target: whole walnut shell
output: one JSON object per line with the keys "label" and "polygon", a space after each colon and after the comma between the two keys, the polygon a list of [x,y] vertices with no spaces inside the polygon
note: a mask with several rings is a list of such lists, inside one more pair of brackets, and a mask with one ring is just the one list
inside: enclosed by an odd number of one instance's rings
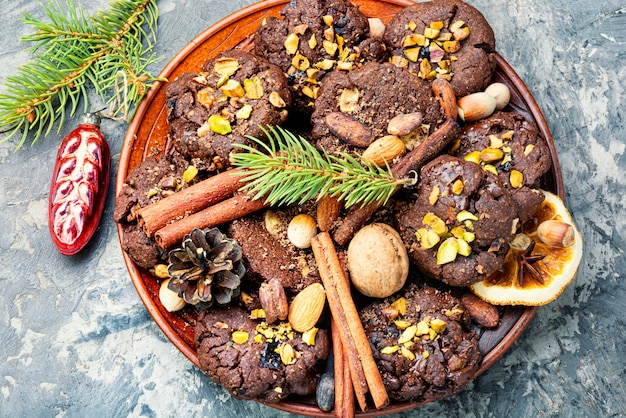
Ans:
{"label": "whole walnut shell", "polygon": [[374,223],[364,227],[355,234],[348,247],[347,254],[347,266],[350,273],[351,280],[357,290],[368,297],[384,298],[400,290],[404,285],[408,275],[409,263],[406,249],[399,234],[391,226],[381,223]]}

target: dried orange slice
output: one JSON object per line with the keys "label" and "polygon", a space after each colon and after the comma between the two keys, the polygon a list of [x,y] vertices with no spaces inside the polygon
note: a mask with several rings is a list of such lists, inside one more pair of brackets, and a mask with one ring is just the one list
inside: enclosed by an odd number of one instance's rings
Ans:
{"label": "dried orange slice", "polygon": [[[555,299],[571,283],[575,276],[582,257],[583,247],[583,240],[562,200],[555,194],[545,191],[545,200],[537,216],[521,226],[521,231],[513,240],[502,270],[495,273],[480,282],[470,286],[472,291],[483,300],[495,305],[514,305],[537,306],[545,305]],[[538,235],[538,226],[543,224]]]}

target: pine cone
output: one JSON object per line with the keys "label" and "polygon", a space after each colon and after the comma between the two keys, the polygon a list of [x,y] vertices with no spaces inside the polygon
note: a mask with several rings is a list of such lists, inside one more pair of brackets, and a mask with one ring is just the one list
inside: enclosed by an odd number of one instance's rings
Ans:
{"label": "pine cone", "polygon": [[227,237],[216,228],[202,230],[196,228],[188,235],[186,235],[182,243],[182,247],[171,250],[169,254],[168,274],[171,278],[168,287],[174,291],[188,303],[195,305],[199,309],[205,309],[211,306],[215,300],[218,304],[226,304],[239,294],[239,287],[245,271],[242,261],[242,250],[236,241]]}

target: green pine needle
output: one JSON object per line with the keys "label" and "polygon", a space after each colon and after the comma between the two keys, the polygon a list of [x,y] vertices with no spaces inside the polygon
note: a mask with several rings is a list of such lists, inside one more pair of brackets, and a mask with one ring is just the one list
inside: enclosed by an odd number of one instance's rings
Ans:
{"label": "green pine needle", "polygon": [[109,11],[100,11],[95,16],[87,17],[81,7],[75,5],[74,0],[66,0],[66,8],[61,7],[58,0],[48,0],[42,6],[48,21],[44,21],[24,12],[21,21],[34,29],[34,33],[21,38],[21,42],[28,42],[32,44],[27,50],[33,54],[33,60],[19,68],[17,74],[6,78],[5,92],[0,95],[0,132],[8,134],[0,140],[3,142],[21,133],[21,138],[15,150],[20,149],[31,133],[33,144],[43,135],[48,135],[56,124],[59,132],[66,118],[75,114],[82,99],[83,113],[88,111],[88,85],[92,84],[96,92],[109,107],[109,118],[131,119],[138,104],[154,81],[159,80],[148,72],[147,67],[159,60],[152,51],[156,36],[158,12],[155,0],[118,0],[111,4]]}
{"label": "green pine needle", "polygon": [[318,150],[306,140],[280,127],[265,129],[268,141],[264,142],[252,137],[248,137],[258,148],[240,144],[235,145],[243,151],[231,154],[231,160],[234,166],[243,169],[243,180],[246,184],[243,189],[256,199],[263,197],[270,205],[287,205],[297,203],[301,204],[313,198],[319,199],[327,195],[335,197],[344,202],[345,208],[359,204],[363,205],[376,201],[384,204],[405,181],[395,179],[388,167],[382,168],[343,153],[336,156]]}

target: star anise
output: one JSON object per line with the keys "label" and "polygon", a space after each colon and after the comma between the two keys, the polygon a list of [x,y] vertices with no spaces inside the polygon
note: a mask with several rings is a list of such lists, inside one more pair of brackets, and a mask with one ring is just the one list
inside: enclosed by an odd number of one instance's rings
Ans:
{"label": "star anise", "polygon": [[530,242],[524,251],[520,252],[518,255],[519,262],[518,279],[518,283],[521,288],[524,284],[524,275],[526,271],[537,281],[542,284],[545,284],[541,274],[533,264],[538,261],[542,260],[546,256],[540,254],[532,255],[535,245],[535,241],[530,239]]}

